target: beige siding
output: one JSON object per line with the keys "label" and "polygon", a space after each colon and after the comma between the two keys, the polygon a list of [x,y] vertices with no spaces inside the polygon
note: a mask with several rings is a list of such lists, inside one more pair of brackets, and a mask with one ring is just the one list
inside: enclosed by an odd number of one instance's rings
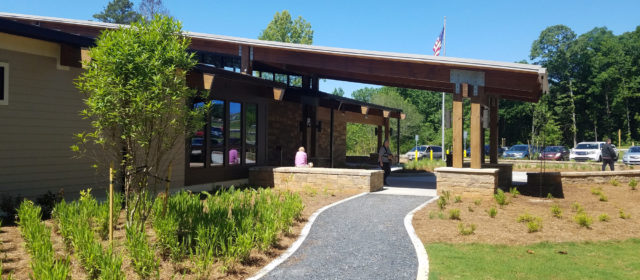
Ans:
{"label": "beige siding", "polygon": [[[48,191],[57,192],[60,188],[64,188],[65,193],[70,195],[82,189],[90,187],[98,194],[103,193],[107,185],[105,172],[98,173],[91,167],[92,161],[88,159],[77,159],[69,147],[74,143],[73,134],[90,129],[88,121],[82,120],[78,113],[82,108],[82,96],[73,85],[74,79],[81,73],[81,69],[58,70],[56,58],[7,50],[0,48],[0,61],[9,63],[10,70],[9,85],[10,98],[8,105],[0,105],[0,193],[5,194],[31,196],[39,195]],[[180,143],[173,169],[173,187],[182,187],[184,183],[184,151],[183,143]]]}

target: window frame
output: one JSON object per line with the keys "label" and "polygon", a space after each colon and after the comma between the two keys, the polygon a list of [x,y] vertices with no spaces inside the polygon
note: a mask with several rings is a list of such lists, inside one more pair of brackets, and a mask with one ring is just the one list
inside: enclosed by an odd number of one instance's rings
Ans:
{"label": "window frame", "polygon": [[0,105],[8,105],[9,95],[9,71],[10,71],[9,67],[9,63],[5,62],[0,62],[0,68],[3,68],[2,83],[0,87],[2,87],[2,95],[0,98]]}

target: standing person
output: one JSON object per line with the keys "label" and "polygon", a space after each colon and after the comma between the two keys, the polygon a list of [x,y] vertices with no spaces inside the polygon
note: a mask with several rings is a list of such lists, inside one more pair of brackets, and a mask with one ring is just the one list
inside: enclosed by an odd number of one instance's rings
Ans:
{"label": "standing person", "polygon": [[384,171],[383,183],[384,185],[388,185],[387,180],[388,175],[389,177],[390,171],[390,164],[393,157],[393,155],[390,150],[389,147],[389,139],[385,139],[381,148],[380,146],[378,160],[379,164]]}
{"label": "standing person", "polygon": [[608,138],[606,144],[604,144],[601,150],[602,166],[602,171],[605,171],[606,165],[608,164],[610,168],[611,171],[614,171],[614,161],[616,157],[616,153],[611,145],[611,140],[612,139]]}

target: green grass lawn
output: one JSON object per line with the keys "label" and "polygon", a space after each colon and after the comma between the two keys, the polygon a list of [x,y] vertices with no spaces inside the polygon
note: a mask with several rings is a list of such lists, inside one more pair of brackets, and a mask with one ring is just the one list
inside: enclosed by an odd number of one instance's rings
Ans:
{"label": "green grass lawn", "polygon": [[[573,243],[542,243],[524,246],[489,245],[485,244],[445,244],[441,243],[429,244],[425,246],[429,256],[429,279],[640,279],[640,239],[631,239],[624,241]],[[560,255],[559,251],[568,252]],[[530,249],[534,254],[527,253]]]}

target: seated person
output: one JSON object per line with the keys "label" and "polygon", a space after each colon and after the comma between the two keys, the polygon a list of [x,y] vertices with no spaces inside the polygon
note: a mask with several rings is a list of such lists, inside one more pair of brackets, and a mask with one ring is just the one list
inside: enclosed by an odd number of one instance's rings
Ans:
{"label": "seated person", "polygon": [[238,164],[240,163],[240,159],[238,156],[238,151],[234,148],[233,148],[229,150],[229,164],[231,165]]}
{"label": "seated person", "polygon": [[304,147],[300,147],[297,152],[295,158],[295,166],[298,167],[311,167],[314,165],[311,163],[307,163],[307,155]]}

